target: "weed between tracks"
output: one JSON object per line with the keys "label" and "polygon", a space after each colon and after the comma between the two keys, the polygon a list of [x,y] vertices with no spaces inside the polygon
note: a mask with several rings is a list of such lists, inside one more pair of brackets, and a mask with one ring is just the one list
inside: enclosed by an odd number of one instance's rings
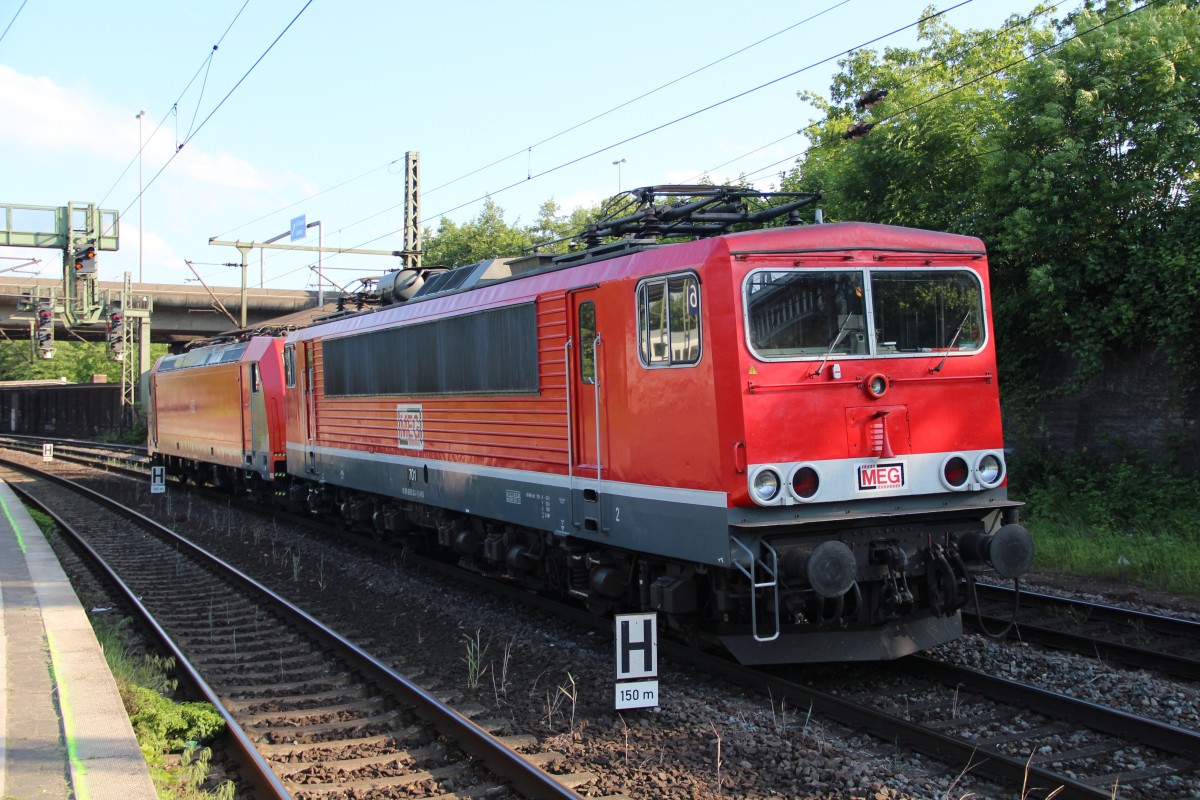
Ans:
{"label": "weed between tracks", "polygon": [[166,676],[174,666],[174,659],[138,653],[129,641],[130,618],[113,619],[93,616],[92,624],[115,679],[139,744],[160,798],[183,800],[225,800],[234,797],[235,787],[231,781],[209,781],[211,750],[202,744],[211,740],[224,730],[224,721],[210,704],[201,702],[176,702],[165,696],[175,692],[175,681]]}
{"label": "weed between tracks", "polygon": [[[174,665],[174,659],[145,652],[142,642],[130,629],[132,619],[105,614],[106,608],[89,613],[89,619],[116,683],[159,798],[163,800],[231,800],[235,795],[235,783],[210,776],[211,749],[202,745],[223,732],[224,721],[210,704],[201,702],[176,702],[168,698],[177,689],[176,682],[168,676]],[[58,539],[57,526],[50,517],[36,509],[28,508],[29,514],[51,542]],[[96,609],[97,605],[84,595],[80,600],[86,608]]]}

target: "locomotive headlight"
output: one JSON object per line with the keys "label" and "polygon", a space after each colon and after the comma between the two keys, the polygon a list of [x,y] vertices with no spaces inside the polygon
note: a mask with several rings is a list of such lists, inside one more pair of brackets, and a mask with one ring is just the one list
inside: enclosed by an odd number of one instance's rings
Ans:
{"label": "locomotive headlight", "polygon": [[878,399],[884,396],[889,389],[890,383],[886,375],[879,373],[874,373],[867,376],[863,383],[863,387],[868,395],[874,399]]}
{"label": "locomotive headlight", "polygon": [[979,482],[987,488],[992,488],[998,485],[1004,477],[1004,468],[1003,463],[997,455],[992,453],[982,455],[977,463],[976,472]]}
{"label": "locomotive headlight", "polygon": [[760,504],[768,504],[774,501],[780,493],[781,481],[779,474],[773,468],[762,468],[754,475],[751,485],[751,492],[756,502]]}
{"label": "locomotive headlight", "polygon": [[811,501],[819,490],[820,482],[818,473],[812,466],[800,465],[792,473],[790,483],[792,493],[796,500],[803,502]]}
{"label": "locomotive headlight", "polygon": [[951,490],[961,490],[966,488],[970,472],[968,464],[964,457],[956,453],[947,457],[942,463],[941,478],[944,485]]}

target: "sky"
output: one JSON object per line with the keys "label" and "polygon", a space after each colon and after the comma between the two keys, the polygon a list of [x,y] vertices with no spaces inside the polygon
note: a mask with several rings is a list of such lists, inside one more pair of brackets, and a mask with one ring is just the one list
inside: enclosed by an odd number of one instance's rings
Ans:
{"label": "sky", "polygon": [[[98,254],[100,280],[179,284],[196,280],[186,261],[211,287],[239,285],[238,250],[209,244],[211,238],[260,242],[287,232],[295,216],[319,225],[325,246],[395,251],[403,246],[405,152],[419,152],[422,226],[435,229],[443,215],[460,224],[476,216],[489,195],[512,223],[531,223],[547,199],[569,211],[633,187],[752,176],[766,190],[807,146],[797,131],[821,116],[796,94],[805,89],[827,98],[840,53],[886,35],[871,48],[915,46],[915,24],[930,0],[790,0],[583,3],[570,0],[463,0],[421,4],[391,0],[131,0],[103,4],[82,0],[0,0],[0,204],[59,206],[82,201],[118,211],[120,250]],[[251,252],[248,285],[285,289],[316,289],[316,253],[269,250]],[[994,28],[1035,6],[1028,0],[952,0],[939,5],[955,28]],[[325,255],[326,292],[397,266],[390,256]],[[0,248],[0,274],[61,276],[61,255],[54,249]],[[298,244],[317,244],[315,226]]]}

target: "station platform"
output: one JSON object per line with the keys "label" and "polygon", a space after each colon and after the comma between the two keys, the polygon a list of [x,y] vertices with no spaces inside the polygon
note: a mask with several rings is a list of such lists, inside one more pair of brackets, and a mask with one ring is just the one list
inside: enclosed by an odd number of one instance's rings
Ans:
{"label": "station platform", "polygon": [[6,482],[0,486],[0,615],[0,648],[4,661],[0,676],[0,798],[74,798],[78,800],[155,800],[156,794],[110,671],[79,600],[42,533]]}

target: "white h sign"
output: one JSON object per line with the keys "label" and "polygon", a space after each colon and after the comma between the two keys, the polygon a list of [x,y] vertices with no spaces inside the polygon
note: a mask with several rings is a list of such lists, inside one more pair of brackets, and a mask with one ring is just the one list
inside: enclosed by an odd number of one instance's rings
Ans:
{"label": "white h sign", "polygon": [[165,493],[166,489],[165,478],[165,466],[151,466],[151,494]]}
{"label": "white h sign", "polygon": [[616,678],[615,709],[654,707],[658,706],[658,680],[628,681],[635,678],[657,678],[657,614],[627,614],[615,616],[616,634]]}
{"label": "white h sign", "polygon": [[53,443],[43,443],[43,462],[52,462],[54,459],[53,451],[54,447]]}

